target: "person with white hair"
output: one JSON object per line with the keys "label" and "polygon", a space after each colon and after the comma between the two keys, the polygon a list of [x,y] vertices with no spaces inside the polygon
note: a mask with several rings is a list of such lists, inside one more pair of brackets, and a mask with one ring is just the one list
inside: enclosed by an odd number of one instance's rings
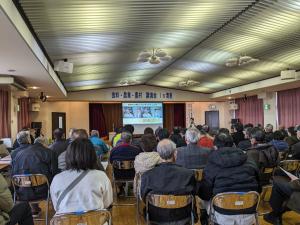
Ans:
{"label": "person with white hair", "polygon": [[208,156],[210,152],[211,151],[207,148],[203,148],[197,145],[198,142],[200,137],[200,133],[198,129],[193,127],[189,128],[186,132],[185,138],[187,145],[188,146],[178,148],[177,151],[177,155],[176,162],[177,164],[189,169],[193,169],[204,168],[207,162]]}
{"label": "person with white hair", "polygon": [[272,124],[267,124],[265,128],[265,142],[268,143],[272,141],[274,139],[273,126]]}
{"label": "person with white hair", "polygon": [[30,141],[30,132],[28,131],[23,130],[21,131],[17,134],[16,142],[17,141],[19,147],[18,147],[11,152],[11,155],[12,161],[18,153],[19,152],[31,146]]}
{"label": "person with white hair", "polygon": [[[160,156],[162,160],[162,163],[144,173],[141,178],[141,196],[144,202],[148,194],[153,194],[157,193],[161,194],[186,195],[195,194],[196,184],[194,173],[192,170],[187,169],[175,164],[176,156],[176,147],[175,143],[168,139],[164,139],[159,142],[157,147],[157,151]],[[175,212],[169,209],[158,208],[151,206],[149,207],[150,215],[150,221],[153,221],[166,223],[174,221],[178,221],[178,224],[188,224],[190,217],[191,208],[190,204],[189,206],[176,210],[176,213],[172,213]]]}

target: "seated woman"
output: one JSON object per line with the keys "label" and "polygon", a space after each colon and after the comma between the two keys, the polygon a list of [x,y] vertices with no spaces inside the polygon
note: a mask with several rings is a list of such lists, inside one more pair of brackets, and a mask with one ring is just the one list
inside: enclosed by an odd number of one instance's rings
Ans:
{"label": "seated woman", "polygon": [[141,147],[144,152],[143,152],[136,156],[134,163],[135,170],[136,174],[134,180],[134,192],[136,196],[137,190],[139,193],[140,187],[140,179],[138,183],[137,179],[137,175],[138,173],[141,175],[145,172],[151,169],[161,162],[161,159],[159,155],[156,151],[157,144],[156,137],[152,134],[145,134],[147,135],[143,135],[141,139],[140,144]]}
{"label": "seated woman", "polygon": [[17,225],[15,224],[24,225],[34,225],[30,206],[28,203],[24,202],[13,205],[13,200],[11,194],[11,193],[8,187],[7,182],[1,174],[0,175],[0,224],[3,225]]}
{"label": "seated woman", "polygon": [[[209,201],[217,194],[227,192],[241,192],[258,191],[258,170],[256,166],[253,162],[247,160],[247,154],[240,149],[233,147],[233,139],[229,133],[220,133],[215,137],[214,144],[217,149],[210,154],[205,168],[202,182],[199,193],[201,199]],[[216,223],[222,225],[232,225],[230,224],[248,225],[253,224],[255,220],[254,212],[242,212],[247,215],[233,215],[225,211],[214,211],[215,219],[214,217]]]}
{"label": "seated woman", "polygon": [[72,142],[66,152],[66,170],[61,173],[56,175],[53,180],[50,188],[51,196],[54,208],[57,214],[102,209],[106,209],[112,204],[113,198],[112,189],[110,181],[106,174],[102,171],[99,170],[96,154],[92,143],[87,138],[78,138]]}

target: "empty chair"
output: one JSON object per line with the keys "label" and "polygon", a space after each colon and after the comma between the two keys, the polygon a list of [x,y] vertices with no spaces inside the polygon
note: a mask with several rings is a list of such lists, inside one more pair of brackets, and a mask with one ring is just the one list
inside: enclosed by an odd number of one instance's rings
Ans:
{"label": "empty chair", "polygon": [[[257,210],[260,198],[259,193],[252,191],[250,192],[234,192],[220,193],[215,196],[214,197],[211,202],[210,213],[210,223],[216,220],[220,212],[223,218],[222,217],[223,222],[222,225],[226,223],[231,224],[258,224]],[[253,215],[253,217],[249,216],[250,217],[233,217],[233,215]],[[227,218],[224,218],[224,214],[225,216]],[[226,222],[223,221],[226,220]]]}
{"label": "empty chair", "polygon": [[31,200],[26,201],[26,202],[33,203],[38,203],[46,200],[46,211],[45,218],[43,219],[38,218],[37,220],[45,220],[46,225],[48,224],[49,201],[50,193],[50,188],[48,180],[46,176],[42,174],[27,174],[25,175],[14,175],[12,178],[12,182],[14,190],[14,203],[16,203],[16,201],[21,201],[23,200],[18,197],[18,191],[16,191],[20,188],[31,188],[33,191],[38,188],[42,186],[47,186],[47,193],[46,198],[37,199]]}
{"label": "empty chair", "polygon": [[[194,199],[192,195],[177,195],[179,196],[171,195],[166,195],[148,194],[146,200],[146,217],[147,225],[152,224],[167,222],[171,222],[169,221],[161,221],[159,217],[157,215],[151,214],[151,210],[148,210],[152,207],[154,207],[162,209],[169,209],[172,214],[173,209],[174,210],[174,214],[176,214],[178,209],[182,209],[185,208],[186,216],[187,217],[183,219],[179,219],[180,223],[184,225],[189,224],[194,224],[194,217],[193,213],[194,207]],[[181,215],[181,217],[183,216],[185,215]]]}
{"label": "empty chair", "polygon": [[108,223],[110,225],[111,223],[111,215],[109,211],[105,210],[96,210],[87,212],[82,212],[63,214],[57,215],[53,217],[50,223],[52,225],[77,225],[81,224],[88,225],[103,225]]}

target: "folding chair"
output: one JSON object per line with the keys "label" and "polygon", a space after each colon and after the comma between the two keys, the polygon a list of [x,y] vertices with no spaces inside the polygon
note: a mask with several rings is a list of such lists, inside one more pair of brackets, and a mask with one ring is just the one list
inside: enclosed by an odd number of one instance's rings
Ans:
{"label": "folding chair", "polygon": [[215,196],[214,197],[211,202],[210,214],[209,218],[210,222],[209,224],[213,224],[214,211],[223,210],[231,213],[229,214],[232,215],[251,214],[255,214],[256,225],[258,225],[258,218],[257,211],[260,199],[260,195],[256,192],[252,191],[250,192],[234,192],[220,193]]}
{"label": "folding chair", "polygon": [[280,167],[281,167],[285,170],[293,174],[298,175],[300,167],[300,160],[284,160],[280,162]]}
{"label": "folding chair", "polygon": [[[125,183],[125,196],[129,198],[128,194],[129,184],[133,184],[134,180],[134,177],[128,179],[120,178],[116,178],[115,176],[115,172],[114,170],[123,171],[125,172],[130,170],[134,170],[134,161],[132,160],[126,160],[122,161],[113,161],[112,166],[113,166],[113,185],[116,198],[116,202],[117,200],[117,185],[115,184],[121,183]],[[131,197],[133,197],[132,195]]]}
{"label": "folding chair", "polygon": [[107,224],[111,225],[111,214],[109,211],[105,210],[92,210],[94,211],[80,212],[72,213],[55,215],[50,221],[50,225],[102,225]]}
{"label": "folding chair", "polygon": [[41,174],[25,174],[23,175],[14,175],[12,178],[12,182],[14,190],[14,203],[16,203],[16,201],[22,201],[24,200],[18,199],[17,193],[17,189],[20,188],[33,188],[44,185],[47,185],[47,195],[46,199],[32,200],[34,201],[29,200],[26,202],[33,203],[38,203],[46,200],[46,212],[45,219],[40,219],[38,218],[34,220],[40,220],[45,221],[46,225],[48,224],[49,203],[50,199],[50,187],[48,179],[45,175]]}
{"label": "folding chair", "polygon": [[260,170],[259,179],[261,187],[262,186],[268,185],[270,184],[273,177],[274,173],[276,167],[262,167]]}
{"label": "folding chair", "polygon": [[269,202],[270,200],[271,195],[272,191],[273,185],[266,185],[262,187],[262,191],[260,195],[260,200],[258,208],[258,214],[260,215],[264,215],[269,213],[272,212],[272,209]]}
{"label": "folding chair", "polygon": [[150,221],[150,218],[149,205],[164,209],[178,209],[186,207],[190,205],[191,205],[191,209],[190,216],[191,224],[194,225],[194,213],[193,215],[194,207],[194,197],[191,195],[177,195],[179,196],[171,195],[164,195],[152,194],[148,194],[147,198],[146,199],[146,225],[150,225],[151,222],[155,223],[159,223],[161,221]]}

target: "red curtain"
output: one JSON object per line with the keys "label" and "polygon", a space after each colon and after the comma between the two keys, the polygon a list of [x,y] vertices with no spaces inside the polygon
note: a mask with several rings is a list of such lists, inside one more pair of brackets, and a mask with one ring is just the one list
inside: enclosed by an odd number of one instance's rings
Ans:
{"label": "red curtain", "polygon": [[277,93],[278,103],[278,119],[279,125],[284,125],[285,127],[294,126],[298,124],[300,124],[300,88],[296,88],[298,89],[292,89],[288,90],[280,91]]}
{"label": "red curtain", "polygon": [[162,105],[164,106],[164,128],[168,129],[170,132],[176,126],[185,127],[185,103],[170,103]]}
{"label": "red curtain", "polygon": [[257,96],[249,96],[251,97],[244,98],[240,98],[235,100],[236,104],[238,104],[239,109],[237,110],[236,111],[236,118],[240,118],[241,123],[245,124],[247,123],[251,123],[255,125],[260,124],[264,125],[264,116],[263,101],[262,99],[258,99]]}
{"label": "red curtain", "polygon": [[178,104],[174,104],[174,126],[186,127],[185,126],[185,105],[184,103],[180,103]]}
{"label": "red curtain", "polygon": [[30,99],[28,98],[22,98],[18,99],[19,110],[18,115],[18,130],[20,130],[25,127],[30,127],[30,119],[29,115]]}
{"label": "red curtain", "polygon": [[0,90],[0,138],[6,138],[10,137],[10,130],[9,113],[9,96],[8,91],[4,90]]}
{"label": "red curtain", "polygon": [[89,126],[90,130],[98,130],[101,137],[106,136],[108,135],[106,127],[105,118],[104,116],[102,104],[92,103],[90,103],[89,106]]}

